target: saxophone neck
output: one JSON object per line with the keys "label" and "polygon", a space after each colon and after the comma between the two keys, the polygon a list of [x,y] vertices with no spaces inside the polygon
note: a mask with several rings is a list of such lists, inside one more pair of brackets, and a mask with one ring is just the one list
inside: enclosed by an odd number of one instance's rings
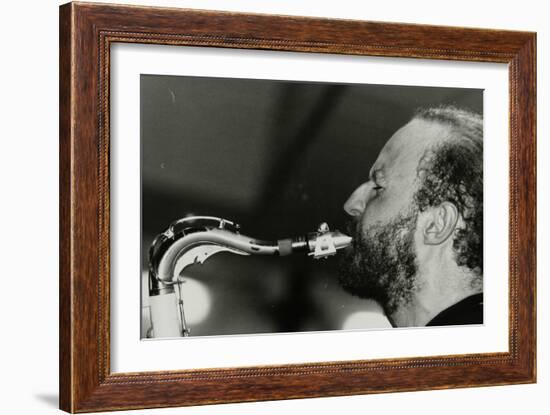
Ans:
{"label": "saxophone neck", "polygon": [[275,241],[266,241],[250,237],[240,233],[240,226],[232,221],[210,216],[191,216],[173,222],[166,231],[156,237],[149,251],[150,293],[173,289],[171,285],[176,282],[182,270],[197,263],[201,264],[213,255],[220,252],[228,252],[241,255],[271,255],[284,256],[296,253],[303,253],[317,259],[335,255],[337,251],[346,247],[351,243],[352,238],[338,231],[331,231],[326,223],[321,224],[317,231],[293,238],[282,239]]}

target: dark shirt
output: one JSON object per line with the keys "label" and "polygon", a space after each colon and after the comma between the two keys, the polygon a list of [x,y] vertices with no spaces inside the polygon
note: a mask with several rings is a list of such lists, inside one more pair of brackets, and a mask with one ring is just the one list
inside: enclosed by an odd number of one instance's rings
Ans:
{"label": "dark shirt", "polygon": [[472,324],[483,324],[483,293],[479,293],[468,297],[441,312],[432,319],[427,325],[428,326],[463,325]]}

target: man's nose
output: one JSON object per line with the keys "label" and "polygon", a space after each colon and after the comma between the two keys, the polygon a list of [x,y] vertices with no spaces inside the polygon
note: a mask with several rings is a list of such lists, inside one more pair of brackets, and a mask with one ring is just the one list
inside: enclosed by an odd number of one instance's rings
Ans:
{"label": "man's nose", "polygon": [[351,216],[360,216],[364,212],[367,202],[367,195],[369,187],[369,183],[364,183],[356,189],[353,192],[345,203],[343,207],[347,214]]}

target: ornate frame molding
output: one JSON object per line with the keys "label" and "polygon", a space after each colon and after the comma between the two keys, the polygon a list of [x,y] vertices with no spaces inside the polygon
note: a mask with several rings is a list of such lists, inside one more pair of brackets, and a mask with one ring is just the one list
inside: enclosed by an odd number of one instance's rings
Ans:
{"label": "ornate frame molding", "polygon": [[[536,276],[536,107],[536,37],[534,33],[417,25],[214,12],[178,9],[70,3],[60,7],[60,408],[69,412],[80,412],[326,396],[535,382],[536,377]],[[110,373],[109,292],[110,259],[109,124],[109,91],[110,45],[115,42],[160,44],[273,50],[508,63],[510,88],[510,235],[509,352],[398,359],[392,359],[138,373]]]}

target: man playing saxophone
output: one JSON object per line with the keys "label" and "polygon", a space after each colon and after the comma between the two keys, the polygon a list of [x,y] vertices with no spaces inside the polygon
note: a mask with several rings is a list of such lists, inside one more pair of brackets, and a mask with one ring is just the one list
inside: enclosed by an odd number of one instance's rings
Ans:
{"label": "man playing saxophone", "polygon": [[435,325],[481,324],[483,319],[483,122],[480,115],[452,107],[440,107],[421,110],[389,139],[370,171],[368,179],[353,191],[343,208],[352,219],[348,233],[353,237],[353,245],[344,251],[339,281],[345,290],[357,296],[376,300],[382,307],[391,324],[396,327]]}

